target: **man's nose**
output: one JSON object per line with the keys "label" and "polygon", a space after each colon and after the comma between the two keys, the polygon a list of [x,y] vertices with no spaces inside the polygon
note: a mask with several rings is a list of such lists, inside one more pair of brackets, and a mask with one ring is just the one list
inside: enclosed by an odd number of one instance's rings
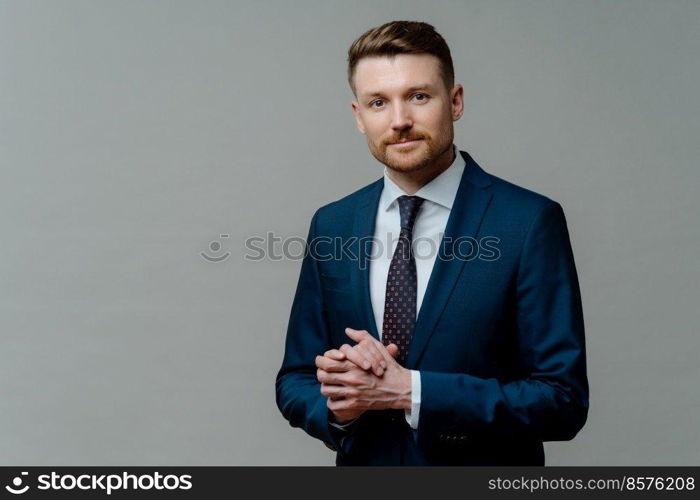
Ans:
{"label": "man's nose", "polygon": [[412,127],[412,120],[408,109],[402,104],[397,104],[394,108],[391,125],[392,129],[396,130],[400,130]]}

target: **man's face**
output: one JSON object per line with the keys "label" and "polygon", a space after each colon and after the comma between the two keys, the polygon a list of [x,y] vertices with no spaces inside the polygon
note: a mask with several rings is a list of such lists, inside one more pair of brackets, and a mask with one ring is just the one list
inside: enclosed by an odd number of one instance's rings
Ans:
{"label": "man's face", "polygon": [[[354,79],[357,101],[351,102],[358,128],[366,137],[369,148],[374,157],[390,169],[401,172],[414,172],[432,165],[440,158],[451,154],[450,149],[453,143],[453,122],[461,117],[463,110],[463,91],[461,85],[456,85],[448,92],[441,76],[439,59],[429,54],[400,54],[391,59],[385,56],[369,57],[360,60],[355,69]],[[405,144],[396,144],[407,140],[412,141]]]}

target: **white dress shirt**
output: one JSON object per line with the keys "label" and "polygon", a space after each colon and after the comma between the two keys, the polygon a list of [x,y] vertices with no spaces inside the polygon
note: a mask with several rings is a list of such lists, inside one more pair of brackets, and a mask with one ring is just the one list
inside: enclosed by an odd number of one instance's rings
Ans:
{"label": "white dress shirt", "polygon": [[[456,195],[465,166],[465,161],[454,144],[455,158],[453,163],[442,173],[417,191],[414,195],[424,199],[415,220],[412,237],[417,276],[416,314],[418,315],[451,209]],[[381,341],[383,330],[383,318],[387,278],[391,261],[398,242],[400,231],[400,213],[397,198],[407,194],[389,178],[386,166],[384,172],[384,185],[380,198],[375,221],[374,241],[370,255],[370,296],[377,330]],[[405,411],[406,419],[411,428],[418,429],[421,395],[420,373],[411,369],[412,390],[411,409]],[[353,421],[343,424],[332,423],[335,427],[344,428],[349,426]]]}

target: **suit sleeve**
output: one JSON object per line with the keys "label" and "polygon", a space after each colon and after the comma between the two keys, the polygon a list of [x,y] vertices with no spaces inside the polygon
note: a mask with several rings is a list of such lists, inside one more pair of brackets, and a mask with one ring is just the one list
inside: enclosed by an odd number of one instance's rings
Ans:
{"label": "suit sleeve", "polygon": [[517,281],[517,352],[528,376],[522,379],[503,382],[493,378],[486,379],[464,374],[421,371],[422,392],[421,411],[418,429],[423,438],[433,439],[440,432],[459,432],[466,436],[482,433],[526,437],[542,441],[571,440],[585,424],[589,406],[585,354],[584,327],[580,291],[564,213],[559,203],[549,202],[535,218],[525,238],[520,258]]}
{"label": "suit sleeve", "polygon": [[329,412],[327,405],[327,398],[320,393],[320,384],[316,377],[315,357],[331,349],[329,332],[325,316],[318,266],[318,260],[314,251],[314,245],[308,245],[317,236],[316,228],[318,211],[312,219],[307,240],[306,247],[288,324],[283,362],[276,378],[276,399],[277,405],[283,415],[293,427],[300,427],[310,435],[321,440],[330,448],[334,450],[340,449],[342,437],[349,432],[330,425]]}

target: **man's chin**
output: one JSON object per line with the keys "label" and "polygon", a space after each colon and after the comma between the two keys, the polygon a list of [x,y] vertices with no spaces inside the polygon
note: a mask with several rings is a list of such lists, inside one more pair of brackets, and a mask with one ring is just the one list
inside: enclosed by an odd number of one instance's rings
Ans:
{"label": "man's chin", "polygon": [[423,158],[415,159],[410,160],[406,159],[404,161],[398,160],[398,161],[394,158],[389,157],[387,162],[384,164],[390,169],[398,172],[405,173],[415,172],[424,168],[426,164],[425,160]]}
{"label": "man's chin", "polygon": [[423,168],[423,164],[413,165],[399,165],[391,163],[387,163],[386,165],[390,170],[402,173],[409,173],[418,171]]}

